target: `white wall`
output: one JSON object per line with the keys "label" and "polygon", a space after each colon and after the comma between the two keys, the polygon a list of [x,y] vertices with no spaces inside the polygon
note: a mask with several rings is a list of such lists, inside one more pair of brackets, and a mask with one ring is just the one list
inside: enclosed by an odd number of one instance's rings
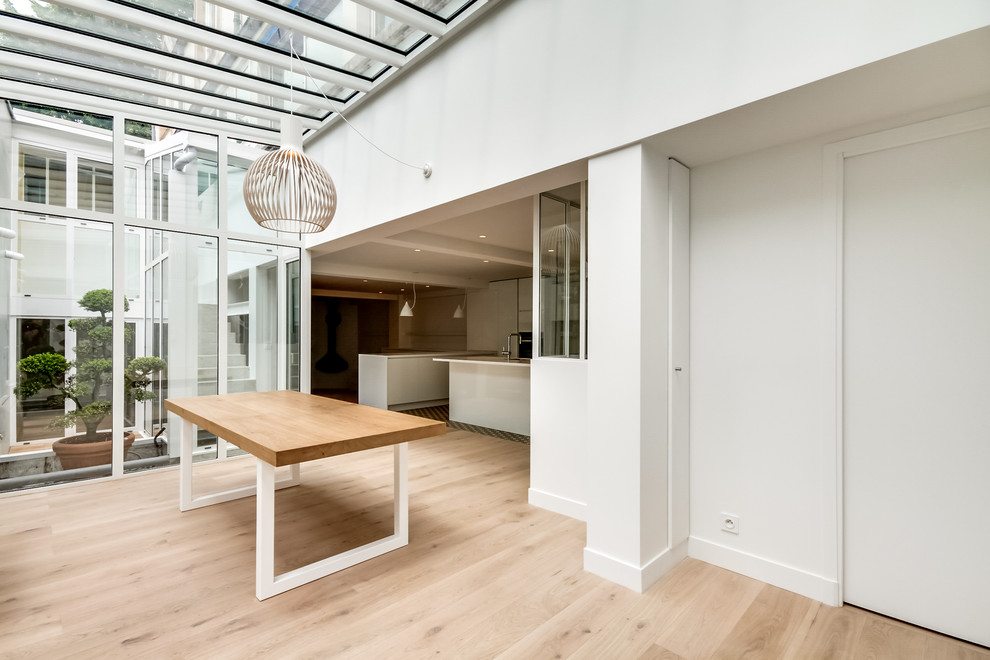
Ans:
{"label": "white wall", "polygon": [[485,289],[473,290],[467,293],[467,306],[465,312],[467,337],[465,342],[468,350],[482,350],[494,352],[498,350],[497,321],[497,297],[495,291],[489,287]]}
{"label": "white wall", "polygon": [[[352,115],[352,120],[381,145],[406,159],[431,160],[436,170],[430,179],[385,159],[345,127],[336,127],[307,146],[308,152],[326,164],[338,185],[340,204],[333,226],[315,241],[330,240],[584,159],[740,105],[990,23],[990,4],[977,0],[943,3],[841,0],[812,6],[782,1],[689,3],[628,0],[620,10],[603,11],[593,0],[507,0],[478,25]],[[834,421],[826,404],[833,348],[834,254],[829,252],[832,228],[823,219],[822,137],[691,169],[691,555],[825,601],[833,601],[838,577],[835,523]],[[609,510],[604,499],[596,542],[603,553],[624,560],[624,548],[614,549],[606,515],[613,512],[618,526],[641,511]],[[623,471],[586,490],[589,517],[596,498],[621,499],[607,487],[622,483]],[[602,405],[589,410],[589,443],[596,429],[611,434]],[[732,536],[718,529],[722,512],[740,516],[740,533]],[[626,562],[637,569],[650,559],[646,547]],[[590,457],[587,462],[601,475],[606,448]],[[552,456],[535,453],[535,480]],[[630,396],[643,397],[651,389],[637,383]],[[760,119],[771,124],[789,119],[771,114]],[[556,486],[561,494],[577,488],[576,483]],[[635,478],[651,478],[650,465]],[[589,393],[596,379],[589,366]]]}
{"label": "white wall", "polygon": [[889,0],[837,0],[826,3],[796,3],[785,0],[713,0],[707,3],[625,0],[620,8],[606,8],[596,0],[506,0],[463,34],[351,115],[350,120],[379,145],[407,161],[433,163],[432,178],[385,158],[341,123],[307,144],[307,152],[330,170],[340,194],[335,222],[314,243],[326,241],[563,165],[810,82],[990,23],[990,4],[982,0],[911,1]]}
{"label": "white wall", "polygon": [[[436,295],[421,291],[425,287],[421,287],[417,295],[412,317],[400,317],[397,310],[395,318],[399,329],[398,343],[396,347],[414,349],[437,350],[464,350],[466,346],[466,318],[454,319],[453,315],[457,305],[463,301],[461,293]],[[412,306],[413,298],[409,291],[408,301]]]}
{"label": "white wall", "polygon": [[[834,546],[828,525],[834,522],[834,438],[828,435],[825,381],[828,361],[835,353],[825,329],[835,257],[826,250],[832,244],[822,209],[822,141],[811,141],[760,152],[691,170],[691,453],[690,457],[691,555],[746,573],[824,600],[837,577]],[[722,512],[739,516],[739,535],[720,531]]]}
{"label": "white wall", "polygon": [[528,499],[531,504],[581,520],[585,520],[587,503],[587,444],[588,440],[587,419],[587,360],[560,358],[535,358],[530,363],[531,417],[530,485]]}

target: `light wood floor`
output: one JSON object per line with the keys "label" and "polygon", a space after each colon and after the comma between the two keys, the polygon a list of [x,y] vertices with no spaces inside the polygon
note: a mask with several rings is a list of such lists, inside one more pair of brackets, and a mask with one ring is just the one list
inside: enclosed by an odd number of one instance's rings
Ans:
{"label": "light wood floor", "polygon": [[[254,597],[254,498],[182,513],[177,510],[178,472],[170,470],[123,479],[0,498],[0,658],[355,658],[366,659],[445,658],[590,658],[594,659],[725,658],[990,658],[988,651],[849,607],[836,609],[695,560],[687,560],[641,596],[582,571],[583,524],[527,505],[528,446],[460,431],[410,444],[411,542],[407,547],[260,603]],[[391,452],[385,449],[305,464],[302,486],[282,491],[277,496],[280,571],[391,532]],[[250,458],[197,467],[197,478],[218,483],[254,478]]]}

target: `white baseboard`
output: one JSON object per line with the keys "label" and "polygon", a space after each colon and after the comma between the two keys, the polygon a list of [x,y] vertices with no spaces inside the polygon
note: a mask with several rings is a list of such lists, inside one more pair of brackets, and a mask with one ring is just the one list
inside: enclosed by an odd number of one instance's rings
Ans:
{"label": "white baseboard", "polygon": [[592,573],[642,594],[663,575],[688,556],[688,545],[686,541],[673,548],[665,550],[650,560],[643,567],[638,567],[586,547],[584,551],[584,569]]}
{"label": "white baseboard", "polygon": [[582,521],[586,521],[586,504],[581,502],[529,487],[528,494],[528,500],[529,504]]}
{"label": "white baseboard", "polygon": [[805,596],[832,606],[841,606],[837,581],[802,570],[692,536],[688,541],[688,556]]}

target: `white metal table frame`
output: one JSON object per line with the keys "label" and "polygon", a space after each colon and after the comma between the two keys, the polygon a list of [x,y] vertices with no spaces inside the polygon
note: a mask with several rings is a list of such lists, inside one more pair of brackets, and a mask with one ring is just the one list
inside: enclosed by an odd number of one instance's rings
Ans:
{"label": "white metal table frame", "polygon": [[394,531],[392,535],[323,559],[279,575],[275,575],[275,490],[301,484],[300,463],[290,464],[290,475],[288,479],[276,480],[276,467],[257,457],[257,481],[255,485],[197,496],[193,495],[193,453],[197,428],[192,422],[182,417],[180,440],[180,510],[185,511],[257,495],[256,520],[256,596],[260,601],[407,545],[409,527],[408,504],[408,443],[393,444],[394,462]]}

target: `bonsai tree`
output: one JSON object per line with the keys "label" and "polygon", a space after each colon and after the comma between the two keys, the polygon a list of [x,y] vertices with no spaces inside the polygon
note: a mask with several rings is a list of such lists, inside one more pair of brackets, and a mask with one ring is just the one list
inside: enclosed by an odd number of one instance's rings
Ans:
{"label": "bonsai tree", "polygon": [[[97,431],[112,408],[112,322],[110,316],[113,306],[113,292],[107,288],[88,291],[78,302],[81,307],[99,315],[70,320],[68,326],[78,334],[75,350],[76,359],[73,363],[58,353],[48,352],[26,357],[17,362],[22,378],[14,392],[22,400],[46,389],[54,390],[58,393],[48,398],[50,407],[62,407],[67,399],[75,403],[75,409],[51,420],[49,428],[68,428],[80,424],[86,426],[85,442],[99,441]],[[124,370],[126,401],[143,401],[153,398],[154,394],[148,390],[154,376],[166,368],[165,360],[154,357],[139,357],[131,360]],[[74,367],[75,373],[69,373]]]}

